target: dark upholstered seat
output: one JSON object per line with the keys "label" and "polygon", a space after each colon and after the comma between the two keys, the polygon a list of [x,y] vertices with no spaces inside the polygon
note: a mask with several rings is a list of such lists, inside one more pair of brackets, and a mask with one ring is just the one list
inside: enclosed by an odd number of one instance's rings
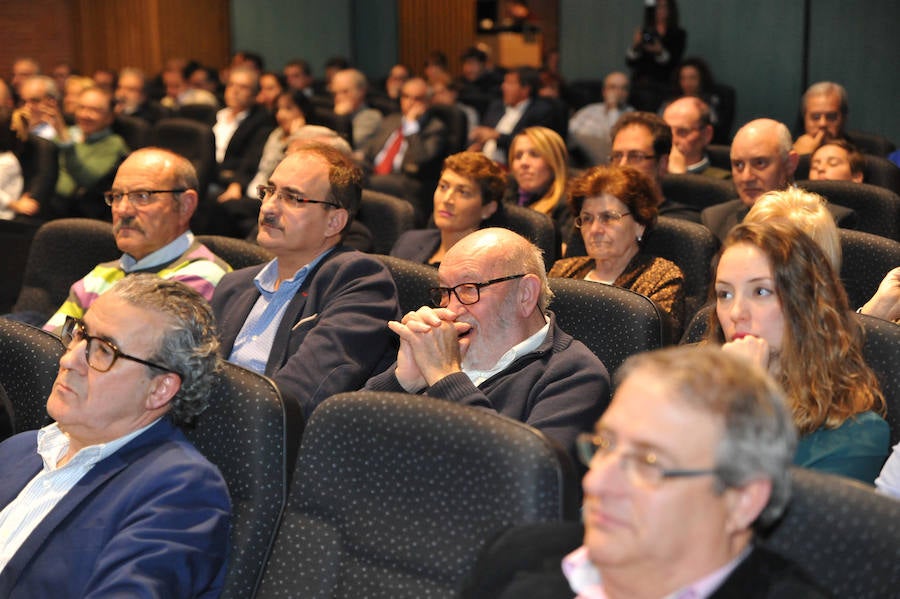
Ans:
{"label": "dark upholstered seat", "polygon": [[303,426],[303,419],[297,404],[283,401],[278,390],[270,379],[235,365],[225,362],[209,395],[209,407],[199,418],[195,427],[185,432],[193,444],[213,463],[219,468],[228,486],[232,504],[231,540],[232,545],[222,598],[237,599],[253,597],[258,586],[266,559],[272,548],[286,500],[289,477],[293,470]]}
{"label": "dark upholstered seat", "polygon": [[526,238],[539,248],[543,253],[545,265],[548,270],[560,255],[560,244],[553,220],[547,215],[528,208],[513,204],[505,203],[503,208],[486,222],[486,226],[507,228]]}
{"label": "dark upholstered seat", "polygon": [[818,194],[826,198],[829,202],[852,209],[857,213],[858,218],[855,229],[900,241],[900,197],[895,193],[879,186],[843,181],[823,181],[798,181],[799,187]]}
{"label": "dark upholstered seat", "polygon": [[900,265],[900,242],[877,235],[851,230],[839,229],[843,259],[841,271],[841,279],[847,292],[851,307],[855,309],[864,305],[874,294],[887,272]]}
{"label": "dark upholstered seat", "polygon": [[414,227],[415,219],[414,208],[409,202],[394,196],[368,189],[363,190],[357,219],[370,230],[373,236],[373,253],[388,254],[400,235]]}
{"label": "dark upholstered seat", "polygon": [[430,289],[438,285],[437,268],[395,257],[384,255],[375,256],[384,263],[391,273],[398,291],[398,299],[402,314],[416,310],[422,306],[431,306]]}
{"label": "dark upholstered seat", "polygon": [[273,257],[269,252],[260,246],[243,240],[223,236],[211,235],[199,235],[195,238],[201,243],[205,245],[215,254],[227,262],[234,270],[267,262]]}
{"label": "dark upholstered seat", "polygon": [[314,412],[305,431],[284,519],[258,597],[361,598],[455,598],[464,578],[471,572],[481,546],[498,532],[511,525],[576,517],[575,475],[567,454],[535,429],[490,412],[422,396],[359,391],[329,398]]}
{"label": "dark upholstered seat", "polygon": [[729,201],[737,197],[737,193],[731,181],[693,174],[667,174],[662,177],[661,182],[663,195],[667,200],[685,204],[698,210],[717,204]]}

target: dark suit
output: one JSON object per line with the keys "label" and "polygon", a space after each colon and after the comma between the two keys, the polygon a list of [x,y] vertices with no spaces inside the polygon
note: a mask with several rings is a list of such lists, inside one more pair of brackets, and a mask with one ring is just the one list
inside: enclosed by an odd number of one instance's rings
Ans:
{"label": "dark suit", "polygon": [[437,229],[415,229],[402,233],[391,250],[390,255],[404,259],[420,263],[427,263],[440,246],[441,238],[441,232]]}
{"label": "dark suit", "polygon": [[[334,394],[361,388],[369,377],[379,373],[392,361],[395,354],[394,337],[387,327],[387,320],[399,320],[400,313],[395,284],[389,272],[378,259],[339,245],[310,272],[296,295],[288,304],[274,340],[264,373],[275,380],[283,396],[299,402],[307,419],[318,404]],[[222,355],[226,357],[231,354],[235,340],[260,294],[253,280],[265,265],[260,265],[229,273],[219,282],[211,302],[219,328]]]}
{"label": "dark suit", "polygon": [[223,159],[219,166],[218,182],[224,187],[234,181],[241,183],[241,188],[245,189],[253,175],[246,179],[246,173],[240,170],[241,165],[243,160],[254,161],[258,165],[266,139],[276,124],[271,114],[263,106],[255,105],[249,109],[249,114],[241,121],[230,140]]}
{"label": "dark suit", "polygon": [[[0,596],[11,599],[135,596],[216,598],[222,592],[228,548],[230,508],[227,487],[218,470],[197,451],[165,416],[157,423],[110,456],[94,465],[42,520],[0,573]],[[0,446],[0,506],[7,506],[42,468],[42,459],[36,451],[36,430],[11,437]]]}
{"label": "dark suit", "polygon": [[[700,214],[702,224],[706,226],[720,241],[724,240],[731,228],[742,222],[750,209],[739,199],[738,199],[707,207]],[[827,207],[832,214],[838,227],[847,228],[855,228],[858,216],[854,210],[828,202]]]}
{"label": "dark suit", "polygon": [[[514,137],[524,129],[534,126],[543,126],[555,130],[564,140],[567,133],[567,119],[561,112],[559,106],[549,99],[541,97],[533,97],[519,120],[514,127],[512,132],[508,134],[500,134],[496,141],[497,148],[507,153]],[[496,100],[488,107],[483,120],[483,124],[494,129],[505,113],[506,108],[502,100]]]}

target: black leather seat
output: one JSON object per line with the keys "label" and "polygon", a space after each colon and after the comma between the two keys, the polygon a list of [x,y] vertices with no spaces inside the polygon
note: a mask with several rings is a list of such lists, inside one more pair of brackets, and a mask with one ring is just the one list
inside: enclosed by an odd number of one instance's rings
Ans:
{"label": "black leather seat", "polygon": [[152,142],[153,136],[153,130],[150,124],[146,121],[140,118],[122,115],[117,115],[113,122],[112,131],[122,137],[130,150],[133,151],[148,146]]}
{"label": "black leather seat", "polygon": [[235,270],[264,263],[269,261],[274,257],[269,252],[260,246],[243,240],[217,235],[199,235],[195,238],[207,247],[215,254],[224,260]]}

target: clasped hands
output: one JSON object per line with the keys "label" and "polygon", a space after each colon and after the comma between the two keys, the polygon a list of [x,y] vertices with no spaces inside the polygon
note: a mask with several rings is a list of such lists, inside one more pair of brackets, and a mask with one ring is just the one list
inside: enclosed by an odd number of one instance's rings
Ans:
{"label": "clasped hands", "polygon": [[457,320],[459,314],[447,308],[434,308],[423,306],[416,311],[407,313],[400,321],[388,321],[388,327],[401,338],[395,374],[401,386],[408,392],[417,392],[451,374],[461,371],[461,364],[469,345],[469,339],[460,336],[471,330],[471,324]]}

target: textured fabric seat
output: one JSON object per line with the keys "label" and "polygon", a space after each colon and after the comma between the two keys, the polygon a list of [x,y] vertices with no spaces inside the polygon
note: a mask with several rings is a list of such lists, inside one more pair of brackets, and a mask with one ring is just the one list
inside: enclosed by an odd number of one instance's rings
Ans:
{"label": "textured fabric seat", "polygon": [[402,314],[416,310],[422,306],[431,306],[431,300],[430,289],[438,285],[437,269],[423,264],[395,257],[384,255],[375,256],[381,260],[391,273],[398,291],[398,299]]}
{"label": "textured fabric seat", "polygon": [[881,599],[897,596],[900,580],[900,501],[875,493],[870,487],[848,479],[797,468],[793,468],[793,496],[787,512],[768,534],[764,535],[764,545],[796,562],[834,596],[858,599]]}
{"label": "textured fabric seat", "polygon": [[548,270],[560,255],[560,243],[553,220],[549,216],[526,207],[505,203],[502,210],[497,213],[486,222],[484,226],[500,227],[509,229],[528,239],[542,251],[545,264]]}
{"label": "textured fabric seat", "polygon": [[828,201],[854,210],[859,217],[855,229],[885,237],[900,241],[900,197],[890,190],[874,185],[844,181],[799,181],[797,186],[825,197]]}
{"label": "textured fabric seat", "polygon": [[864,160],[863,172],[864,174],[864,182],[886,188],[900,195],[900,167],[889,160],[880,156],[866,154],[863,156]]}
{"label": "textured fabric seat", "polygon": [[177,109],[176,114],[180,118],[190,119],[211,127],[215,124],[218,110],[218,108],[209,104],[196,103],[194,104],[184,104]]}
{"label": "textured fabric seat", "polygon": [[303,427],[303,419],[297,404],[283,401],[278,390],[270,379],[230,363],[225,362],[209,395],[209,407],[199,418],[195,427],[185,432],[189,439],[221,472],[228,486],[232,504],[231,540],[232,548],[222,597],[233,599],[252,598],[257,589],[266,559],[272,548],[285,505],[290,475],[293,471]]}
{"label": "textured fabric seat", "polygon": [[152,140],[153,130],[150,124],[146,121],[140,118],[122,115],[117,115],[112,125],[113,132],[121,136],[130,150],[133,151],[148,146]]}
{"label": "textured fabric seat", "polygon": [[663,196],[668,200],[685,204],[699,210],[717,204],[724,203],[737,197],[737,193],[731,181],[693,174],[667,174],[662,177],[661,182]]}
{"label": "textured fabric seat", "polygon": [[23,277],[22,288],[12,312],[33,312],[46,320],[55,312],[67,297],[70,286],[85,275],[99,263],[117,259],[121,254],[116,245],[110,224],[92,219],[61,219],[45,223],[37,232],[31,246]]}
{"label": "textured fabric seat", "polygon": [[731,172],[730,151],[730,145],[724,144],[711,144],[707,146],[706,151],[711,165]]}
{"label": "textured fabric seat", "polygon": [[874,294],[883,278],[892,269],[900,265],[900,242],[880,236],[853,230],[839,229],[843,259],[841,271],[841,279],[847,292],[851,307],[855,309],[864,305]]}
{"label": "textured fabric seat", "polygon": [[886,156],[895,150],[896,146],[887,138],[877,134],[853,130],[847,130],[847,136],[856,147],[863,153],[882,157]]}
{"label": "textured fabric seat", "polygon": [[575,338],[581,341],[599,357],[611,375],[629,355],[658,348],[671,342],[671,334],[667,319],[663,318],[657,306],[645,296],[618,287],[583,280],[563,278],[550,278],[550,285],[555,295],[549,308],[556,313],[558,325]]}
{"label": "textured fabric seat", "polygon": [[312,415],[305,432],[283,523],[257,597],[350,598],[452,598],[474,566],[479,549],[496,533],[511,525],[574,518],[577,511],[574,471],[567,455],[538,431],[496,414],[423,396],[361,392],[340,394],[325,401]]}
{"label": "textured fabric seat", "polygon": [[14,433],[40,428],[50,421],[46,411],[46,403],[57,375],[60,358],[64,352],[64,348],[58,337],[42,330],[29,325],[0,317],[0,363],[4,364],[0,371],[0,384],[6,394],[13,412],[10,414]]}
{"label": "textured fabric seat", "polygon": [[193,119],[185,118],[165,118],[160,120],[154,125],[153,143],[158,146],[172,151],[188,159],[194,165],[199,181],[199,187],[198,192],[202,203],[206,190],[213,179],[217,168],[215,145],[215,139],[210,125]]}
{"label": "textured fabric seat", "polygon": [[260,246],[243,240],[223,236],[211,235],[197,235],[196,239],[229,264],[234,270],[267,262],[273,257],[269,252]]}
{"label": "textured fabric seat", "polygon": [[463,151],[468,147],[468,121],[466,115],[459,107],[451,105],[439,105],[435,104],[429,109],[433,116],[441,120],[445,125],[447,132],[447,155]]}
{"label": "textured fabric seat", "polygon": [[415,217],[413,205],[397,197],[369,189],[363,189],[357,220],[363,224],[373,233],[373,253],[388,254],[396,241],[402,233],[414,227]]}

